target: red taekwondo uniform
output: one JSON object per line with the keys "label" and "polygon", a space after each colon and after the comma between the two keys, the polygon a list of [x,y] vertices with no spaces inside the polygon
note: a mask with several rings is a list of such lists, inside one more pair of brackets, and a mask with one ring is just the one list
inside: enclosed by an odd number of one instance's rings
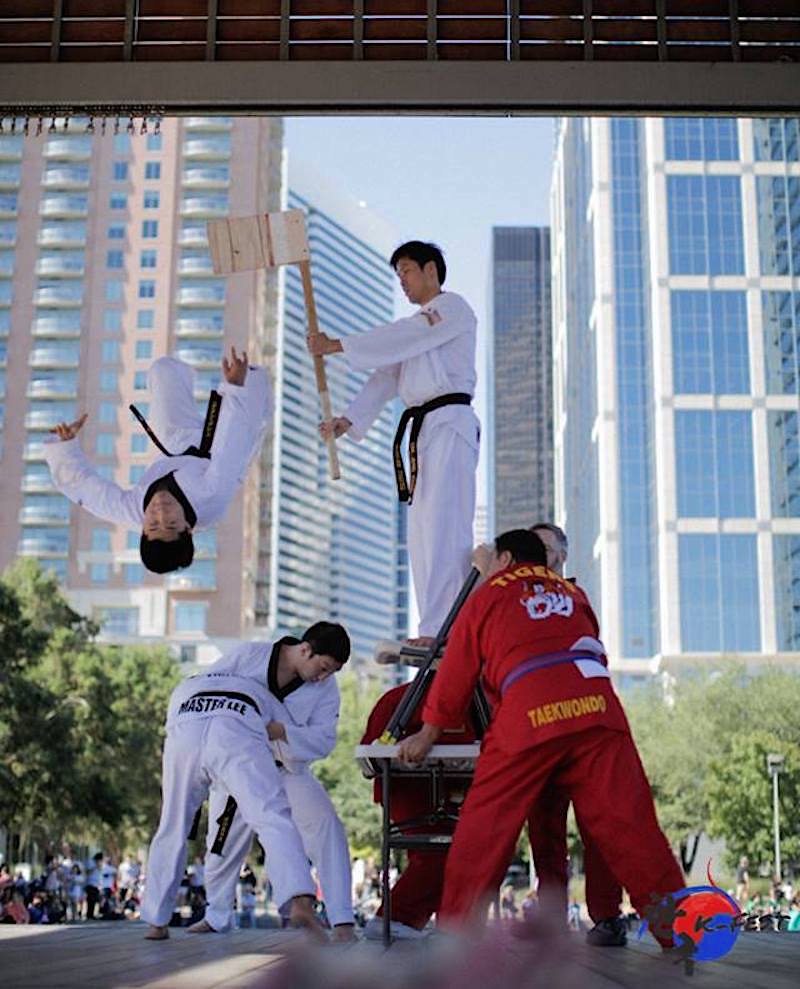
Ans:
{"label": "red taekwondo uniform", "polygon": [[683,888],[683,875],[658,824],[650,788],[603,657],[581,645],[584,638],[596,644],[598,622],[583,591],[546,568],[520,563],[496,574],[468,599],[458,618],[423,711],[423,721],[446,730],[462,725],[479,677],[495,712],[448,856],[440,921],[464,921],[478,911],[499,887],[526,818],[536,829],[536,806],[546,788],[555,786],[572,800],[586,838],[629,894],[634,908],[643,916],[653,894],[663,895]]}

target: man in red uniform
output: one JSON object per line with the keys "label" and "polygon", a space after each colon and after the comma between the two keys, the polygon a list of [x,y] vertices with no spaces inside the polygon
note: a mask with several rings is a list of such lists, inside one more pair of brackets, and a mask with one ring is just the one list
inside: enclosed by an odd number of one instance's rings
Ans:
{"label": "man in red uniform", "polygon": [[444,894],[439,915],[444,923],[457,924],[481,917],[503,878],[524,821],[532,815],[544,788],[553,784],[570,796],[587,836],[621,884],[628,889],[634,907],[642,917],[654,901],[683,887],[682,873],[657,822],[649,785],[604,661],[598,654],[598,623],[584,592],[547,568],[545,548],[538,536],[526,530],[513,530],[497,538],[488,580],[466,603],[454,625],[442,663],[423,710],[423,729],[400,743],[400,755],[409,765],[421,761],[444,730],[461,725],[479,677],[495,712],[455,834],[446,867]]}

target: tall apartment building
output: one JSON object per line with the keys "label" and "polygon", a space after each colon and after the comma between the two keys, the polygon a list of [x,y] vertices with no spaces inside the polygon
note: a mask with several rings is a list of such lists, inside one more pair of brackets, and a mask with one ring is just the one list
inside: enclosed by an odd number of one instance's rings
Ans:
{"label": "tall apartment building", "polygon": [[601,609],[604,641],[619,669],[637,672],[722,656],[796,663],[800,658],[800,463],[798,459],[798,401],[800,386],[800,121],[793,119],[572,119],[560,123],[552,193],[556,493],[557,517],[571,539],[571,568]]}
{"label": "tall apartment building", "polygon": [[553,483],[552,349],[550,295],[550,233],[547,227],[494,227],[492,246],[492,347],[493,403],[492,423],[494,523],[497,534],[512,528],[527,527],[536,521],[552,519],[554,508]]}
{"label": "tall apartment building", "polygon": [[[262,597],[277,593],[268,581],[293,571],[292,546],[273,542],[279,529],[277,507],[291,514],[293,496],[281,486],[299,452],[283,444],[281,414],[255,468],[219,526],[195,535],[195,561],[189,570],[162,577],[146,573],[139,562],[137,534],[103,522],[70,505],[53,487],[41,452],[47,429],[58,421],[90,413],[80,441],[101,472],[124,487],[137,480],[156,453],[126,408],[131,401],[147,414],[146,368],[159,355],[172,352],[196,368],[198,404],[203,408],[210,388],[218,382],[223,346],[247,347],[251,360],[267,364],[276,380],[281,378],[286,349],[282,331],[292,320],[282,316],[281,278],[275,273],[255,272],[224,279],[213,276],[206,238],[207,219],[280,209],[285,196],[282,184],[282,123],[274,118],[189,117],[162,121],[160,133],[106,132],[86,133],[87,120],[74,120],[40,136],[0,135],[0,325],[7,376],[0,379],[5,392],[0,483],[0,568],[17,555],[33,556],[58,574],[76,608],[102,619],[105,635],[120,640],[169,640],[187,660],[208,661],[232,639],[253,634],[265,611]],[[320,616],[329,602],[323,597],[314,608],[291,615],[300,625]],[[313,381],[303,406],[315,421],[318,416]],[[276,552],[282,570],[264,574],[271,552]],[[290,366],[279,393],[298,387]],[[395,514],[387,523],[392,554],[396,546]],[[327,571],[319,586],[339,587]],[[309,440],[308,453],[317,458],[319,443]],[[385,619],[396,620],[394,599]]]}

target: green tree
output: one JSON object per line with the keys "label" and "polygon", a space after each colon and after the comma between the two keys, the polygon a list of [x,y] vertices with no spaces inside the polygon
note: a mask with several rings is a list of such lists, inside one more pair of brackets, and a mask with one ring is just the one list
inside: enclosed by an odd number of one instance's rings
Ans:
{"label": "green tree", "polygon": [[381,846],[381,815],[379,806],[372,803],[372,783],[364,779],[354,759],[354,747],[360,743],[369,714],[382,691],[381,685],[371,679],[363,683],[350,672],[339,677],[341,704],[337,745],[331,755],[313,766],[315,773],[327,790],[346,828],[352,849],[358,854],[372,853]]}

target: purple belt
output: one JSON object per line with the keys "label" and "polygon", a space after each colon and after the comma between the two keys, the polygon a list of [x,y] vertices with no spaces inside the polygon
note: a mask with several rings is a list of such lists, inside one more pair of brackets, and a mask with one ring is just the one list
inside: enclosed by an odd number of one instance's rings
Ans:
{"label": "purple belt", "polygon": [[535,656],[523,661],[512,670],[504,679],[500,687],[501,698],[505,693],[516,681],[532,672],[548,667],[578,660],[592,660],[596,662],[602,662],[597,654],[566,650],[554,653]]}

